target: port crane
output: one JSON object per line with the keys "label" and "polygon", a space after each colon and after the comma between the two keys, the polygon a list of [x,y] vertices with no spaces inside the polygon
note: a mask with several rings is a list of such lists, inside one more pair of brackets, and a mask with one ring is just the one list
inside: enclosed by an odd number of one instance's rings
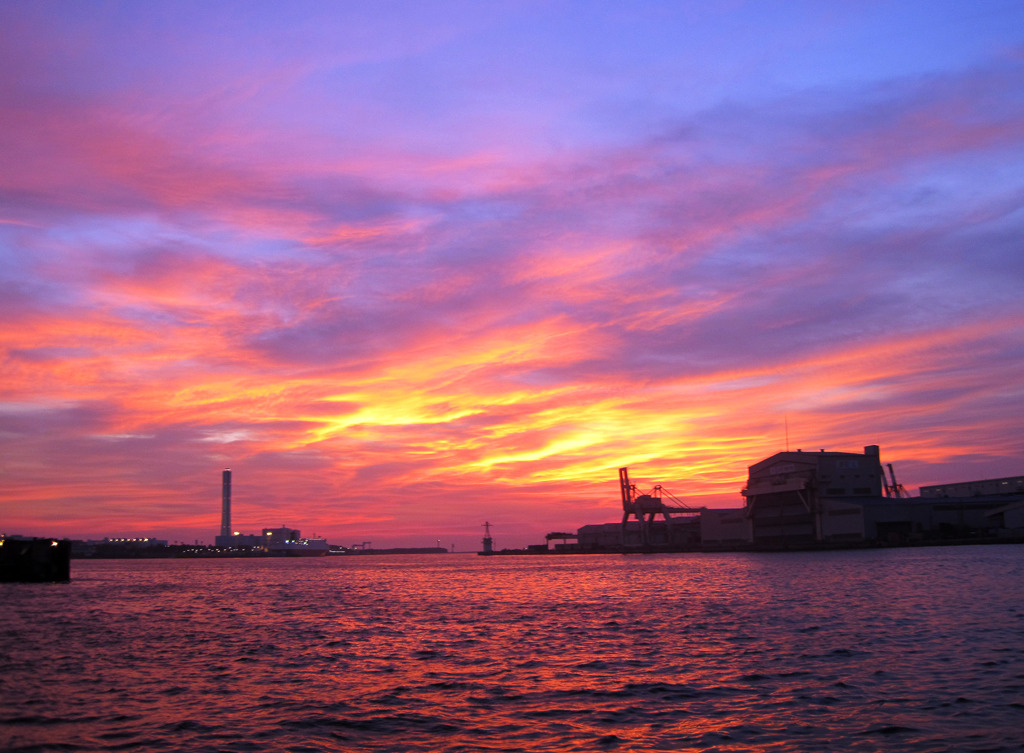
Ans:
{"label": "port crane", "polygon": [[[650,547],[650,524],[659,513],[668,521],[673,513],[696,513],[705,508],[697,508],[687,505],[666,490],[659,483],[648,493],[639,493],[636,485],[630,482],[627,467],[621,467],[619,471],[620,492],[623,506],[623,515],[621,531],[621,543],[625,549],[627,524],[631,516],[635,517],[640,525],[641,543],[644,548]],[[672,501],[674,505],[665,504],[664,497]]]}
{"label": "port crane", "polygon": [[883,472],[883,482],[885,485],[886,496],[893,498],[909,498],[910,495],[902,484],[898,483],[894,471],[893,466],[890,462],[887,466],[891,483],[885,482],[885,475]]}

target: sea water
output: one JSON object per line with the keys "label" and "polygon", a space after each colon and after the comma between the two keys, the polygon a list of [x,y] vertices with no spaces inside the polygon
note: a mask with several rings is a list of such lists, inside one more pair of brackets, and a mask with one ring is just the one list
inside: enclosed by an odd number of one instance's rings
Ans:
{"label": "sea water", "polygon": [[1024,547],[1018,545],[805,553],[478,557],[473,555],[361,556],[308,559],[73,561],[70,584],[0,584],[0,751],[1024,751]]}

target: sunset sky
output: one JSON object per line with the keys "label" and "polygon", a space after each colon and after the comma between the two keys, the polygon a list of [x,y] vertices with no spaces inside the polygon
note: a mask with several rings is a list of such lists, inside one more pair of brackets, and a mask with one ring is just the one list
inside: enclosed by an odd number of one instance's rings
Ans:
{"label": "sunset sky", "polygon": [[181,2],[6,1],[0,9],[0,529],[10,535],[143,536],[211,543],[220,525],[220,470],[234,469],[234,529],[246,532],[286,524],[342,544],[476,547],[488,520],[498,547],[541,542],[546,532],[619,519],[617,468],[625,465],[642,488],[659,483],[690,504],[735,508],[750,464],[789,447],[854,451],[875,443],[912,493],[921,485],[1024,474],[1024,5],[1016,0],[929,2]]}

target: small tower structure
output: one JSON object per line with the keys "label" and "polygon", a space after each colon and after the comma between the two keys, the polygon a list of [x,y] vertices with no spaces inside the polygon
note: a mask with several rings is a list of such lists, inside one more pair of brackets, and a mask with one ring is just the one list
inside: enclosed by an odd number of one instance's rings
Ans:
{"label": "small tower structure", "polygon": [[220,531],[220,536],[228,539],[232,536],[231,523],[231,469],[224,469],[222,476],[222,517]]}

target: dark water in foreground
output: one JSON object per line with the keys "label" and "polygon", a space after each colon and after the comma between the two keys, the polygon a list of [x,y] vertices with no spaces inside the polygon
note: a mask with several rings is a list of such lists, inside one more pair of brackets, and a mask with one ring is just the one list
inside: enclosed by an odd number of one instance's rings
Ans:
{"label": "dark water in foreground", "polygon": [[0,584],[0,749],[7,751],[882,751],[1024,751],[1024,546],[991,546],[833,553],[480,558],[468,555],[216,561],[75,561],[70,585]]}

